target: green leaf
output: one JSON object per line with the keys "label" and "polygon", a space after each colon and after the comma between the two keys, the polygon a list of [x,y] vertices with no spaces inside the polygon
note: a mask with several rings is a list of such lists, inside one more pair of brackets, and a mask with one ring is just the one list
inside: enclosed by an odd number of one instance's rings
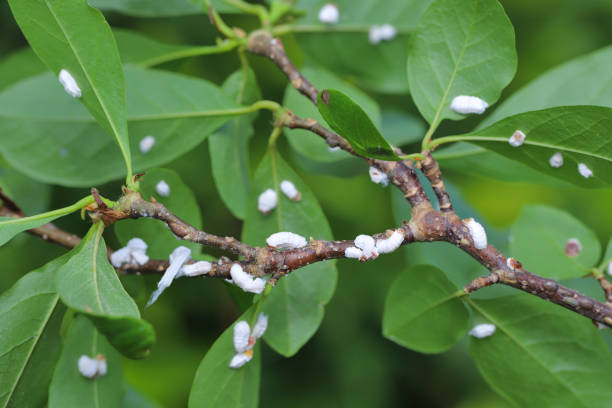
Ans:
{"label": "green leaf", "polygon": [[559,106],[584,105],[595,105],[612,107],[612,71],[608,69],[612,62],[612,45],[591,53],[577,58],[552,69],[546,72],[513,94],[479,125],[479,128],[483,128],[509,116],[524,112]]}
{"label": "green leaf", "polygon": [[128,385],[126,389],[121,407],[124,408],[162,408],[162,405],[146,396],[138,390],[133,387]]}
{"label": "green leaf", "polygon": [[[35,181],[10,167],[6,164],[0,164],[0,189],[2,189],[3,193],[19,204],[20,208],[26,215],[40,213],[48,209],[51,193],[51,186]],[[3,205],[0,199],[0,207]]]}
{"label": "green leaf", "polygon": [[609,374],[612,369],[612,357],[593,324],[588,319],[529,295],[520,295],[487,300],[475,300],[471,302],[474,308],[496,326],[496,332],[490,337],[471,340],[471,353],[481,373],[494,390],[518,407],[582,407],[586,408],[607,407],[612,397],[612,390],[609,386]]}
{"label": "green leaf", "polygon": [[196,373],[189,398],[189,408],[224,407],[230,408],[235,407],[246,408],[258,406],[261,368],[261,347],[256,342],[253,352],[253,359],[237,370],[230,368],[229,364],[236,352],[233,345],[233,329],[236,322],[248,318],[251,314],[249,309],[217,339],[209,350],[200,364]]}
{"label": "green leaf", "polygon": [[[511,235],[510,250],[513,256],[521,262],[525,268],[541,276],[553,279],[566,279],[585,276],[589,273],[589,269],[598,261],[601,253],[599,241],[594,233],[581,222],[566,212],[554,208],[543,206],[527,206],[512,228]],[[578,239],[582,247],[578,255],[571,257],[564,252],[568,239]]]}
{"label": "green leaf", "polygon": [[384,137],[394,146],[401,146],[416,142],[422,139],[426,130],[423,121],[410,113],[393,108],[388,108],[382,110],[382,122],[381,127]]}
{"label": "green leaf", "polygon": [[[186,15],[200,14],[205,12],[204,0],[153,0],[141,1],[119,0],[89,0],[89,4],[102,10],[116,11],[127,15],[141,17],[176,17]],[[221,13],[236,12],[239,11],[231,6],[227,5],[221,0],[210,0],[216,11]]]}
{"label": "green leaf", "polygon": [[47,399],[48,385],[51,381],[52,374],[61,349],[60,327],[65,309],[59,301],[59,297],[55,290],[55,271],[66,259],[61,257],[22,277],[12,288],[0,295],[0,319],[3,323],[0,338],[0,407],[45,406]]}
{"label": "green leaf", "polygon": [[[175,171],[167,169],[154,169],[147,172],[140,182],[140,192],[145,199],[153,197],[171,211],[185,221],[199,229],[202,225],[202,220],[200,210],[194,194]],[[196,243],[177,240],[164,223],[152,218],[142,218],[134,220],[123,220],[115,225],[114,230],[122,245],[126,245],[129,240],[135,237],[141,238],[148,244],[147,255],[153,259],[167,259],[171,252],[179,245],[185,246],[191,249],[194,256],[201,252],[202,246]],[[156,186],[160,181],[164,181],[170,186],[170,195],[166,197],[160,196],[156,191]]]}
{"label": "green leaf", "polygon": [[[106,340],[84,316],[77,316],[72,325],[65,340],[61,356],[54,373],[49,392],[49,408],[84,407],[120,407],[124,390],[123,385],[123,374],[120,356]],[[78,360],[83,355],[93,358],[101,353],[106,359],[107,365],[107,374],[93,379],[86,378],[81,375],[78,368]]]}
{"label": "green leaf", "polygon": [[[99,124],[114,137],[120,149],[129,175],[132,171],[126,112],[124,75],[114,37],[102,14],[97,10],[88,6],[86,0],[10,0],[9,3],[16,20],[31,46],[40,58],[56,76],[64,68],[74,77],[82,92],[82,101]],[[69,96],[63,95],[64,99],[69,100]]]}
{"label": "green leaf", "polygon": [[[458,138],[462,140],[466,140],[494,151],[511,159],[522,162],[535,169],[548,175],[588,188],[604,187],[612,185],[612,139],[607,135],[612,125],[612,109],[607,107],[585,106],[571,106],[569,107],[558,107],[519,114],[504,119],[489,127]],[[512,147],[507,141],[516,130],[520,130],[527,136],[522,147]],[[557,152],[562,153],[563,165],[557,169],[549,164],[550,158]],[[593,173],[593,177],[585,178],[578,171],[578,163],[584,163]]]}
{"label": "green leaf", "polygon": [[[301,71],[317,89],[338,89],[350,97],[360,105],[376,125],[380,125],[380,111],[377,103],[366,94],[348,82],[344,81],[325,69],[305,66]],[[346,161],[360,162],[358,159],[343,151],[330,152],[324,140],[306,130],[295,129],[285,131],[291,147],[300,154],[314,161],[327,163],[331,162]],[[289,84],[284,93],[283,105],[299,116],[305,118],[312,118],[322,123],[323,119],[316,106],[307,98],[302,95]]]}
{"label": "green leaf", "polygon": [[134,31],[114,28],[113,32],[122,62],[134,64],[141,67],[150,67],[168,61],[172,55],[184,52],[195,47],[165,43],[154,40],[139,33]]}
{"label": "green leaf", "polygon": [[[375,0],[337,0],[333,2],[338,6],[340,18],[337,24],[326,25],[318,21],[318,12],[328,0],[299,0],[296,5],[307,14],[290,28],[297,41],[310,59],[341,76],[354,79],[361,85],[374,90],[387,93],[407,93],[408,87],[405,71],[405,65],[409,35],[416,25],[419,18],[430,4],[432,0],[387,0],[383,2]],[[372,25],[392,24],[397,30],[397,37],[390,41],[384,41],[374,45],[369,43],[368,32]]]}
{"label": "green leaf", "polygon": [[[50,183],[71,186],[91,186],[122,177],[123,170],[117,149],[112,140],[79,104],[65,95],[51,75],[43,75],[23,81],[0,94],[0,151],[14,167],[35,179]],[[222,93],[218,87],[206,81],[161,71],[132,68],[126,68],[129,127],[135,170],[139,171],[164,164],[180,156],[200,143],[211,133],[231,118],[229,110],[236,108],[236,103]],[[140,141],[147,135],[154,135],[156,142],[150,152],[143,154],[139,148]],[[20,138],[13,137],[18,130]]]}
{"label": "green leaf", "polygon": [[89,196],[70,206],[39,214],[27,217],[17,218],[19,217],[0,217],[0,246],[7,242],[20,232],[39,227],[58,218],[79,210],[84,207],[93,202],[93,197]]}
{"label": "green leaf", "polygon": [[467,333],[469,318],[468,310],[459,298],[461,293],[453,283],[449,281],[441,270],[430,265],[417,265],[409,268],[400,274],[392,285],[386,298],[383,319],[383,333],[385,337],[405,347],[424,353],[439,353],[445,351],[451,347]]}
{"label": "green leaf", "polygon": [[[273,148],[262,160],[256,172],[254,181],[247,205],[247,214],[243,228],[243,241],[251,245],[264,246],[267,236],[280,231],[289,231],[307,237],[313,237],[319,239],[332,239],[331,231],[326,219],[314,195],[299,177],[285,162]],[[301,268],[282,278],[273,289],[263,305],[263,312],[269,316],[269,325],[264,338],[273,349],[284,356],[292,356],[301,348],[316,331],[322,320],[324,313],[324,306],[330,299],[334,291],[337,278],[337,273],[334,262],[327,261],[317,263]],[[257,208],[257,197],[268,188],[276,189],[278,196],[278,205],[269,215],[262,215]],[[290,180],[303,195],[299,202],[290,201],[279,189],[279,183],[284,180]]]}
{"label": "green leaf", "polygon": [[318,108],[320,113],[331,128],[341,136],[348,140],[351,145],[356,152],[364,156],[385,160],[399,160],[399,158],[394,152],[392,148],[380,133],[372,121],[361,107],[340,91],[334,90],[325,90],[318,95]]}
{"label": "green leaf", "polygon": [[[246,202],[248,198],[250,181],[249,172],[249,157],[248,142],[254,132],[252,123],[258,113],[241,116],[227,123],[209,138],[209,147],[212,172],[215,183],[222,200],[233,215],[240,219],[244,219],[246,211]],[[225,93],[230,96],[240,105],[251,104],[262,98],[256,81],[254,73],[249,69],[245,78],[242,70],[234,72],[225,81],[222,88]]]}
{"label": "green leaf", "polygon": [[102,237],[103,226],[100,222],[93,225],[79,246],[70,252],[70,258],[59,270],[57,276],[57,289],[63,302],[71,308],[88,316],[108,339],[112,345],[125,355],[131,358],[142,358],[148,355],[151,346],[156,339],[152,327],[146,322],[140,319],[139,311],[135,303],[122,286],[113,267],[109,263],[107,256],[106,246]]}
{"label": "green leaf", "polygon": [[516,71],[517,61],[513,28],[501,5],[495,0],[436,0],[427,10],[420,20],[410,40],[408,55],[408,80],[412,96],[421,114],[435,127],[444,119],[461,119],[465,117],[450,110],[450,103],[457,95],[471,95],[483,99],[490,105],[497,101],[501,92],[512,79]]}
{"label": "green leaf", "polygon": [[46,68],[31,48],[24,48],[20,50],[8,55],[0,61],[0,91],[20,81],[21,80],[46,71]]}

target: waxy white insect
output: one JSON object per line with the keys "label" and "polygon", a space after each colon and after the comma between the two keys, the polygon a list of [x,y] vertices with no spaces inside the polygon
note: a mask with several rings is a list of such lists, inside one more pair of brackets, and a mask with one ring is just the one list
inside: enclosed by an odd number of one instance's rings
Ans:
{"label": "waxy white insect", "polygon": [[294,201],[299,201],[301,198],[301,193],[297,190],[295,186],[292,182],[287,180],[283,180],[280,184],[280,188],[283,193],[291,200]]}
{"label": "waxy white insect", "polygon": [[564,162],[562,154],[558,152],[556,153],[550,157],[549,161],[549,165],[554,168],[558,168],[562,166]]}
{"label": "waxy white insect", "polygon": [[335,152],[341,150],[340,146],[336,146],[334,147],[328,147],[328,151],[331,152]]}
{"label": "waxy white insect", "polygon": [[566,241],[566,244],[564,250],[565,254],[570,257],[574,257],[578,255],[582,250],[582,246],[580,241],[576,238],[571,238]]}
{"label": "waxy white insect", "polygon": [[612,276],[612,261],[610,262],[609,262],[607,270],[608,275]]}
{"label": "waxy white insect", "polygon": [[369,174],[372,182],[376,183],[377,184],[382,184],[385,188],[388,184],[388,178],[387,174],[384,173],[376,168],[370,165],[369,170]]}
{"label": "waxy white insect", "polygon": [[389,24],[384,24],[380,26],[375,25],[370,27],[368,35],[369,40],[370,44],[376,45],[382,41],[389,41],[396,37],[397,33],[397,29],[393,26]]}
{"label": "waxy white insect", "polygon": [[509,144],[514,147],[518,147],[522,145],[525,141],[526,137],[525,133],[520,130],[516,130],[509,139]]}
{"label": "waxy white insect", "polygon": [[394,251],[401,246],[404,240],[404,235],[403,230],[395,230],[388,238],[384,239],[378,239],[376,242],[376,248],[377,252],[381,254],[386,253],[390,253]]}
{"label": "waxy white insect", "polygon": [[272,189],[268,189],[259,195],[258,200],[258,209],[262,214],[266,215],[270,213],[277,205],[278,201],[277,193]]}
{"label": "waxy white insect", "polygon": [[167,197],[169,196],[171,191],[170,187],[165,180],[160,180],[156,185],[155,189],[158,194],[163,197]]}
{"label": "waxy white insect", "polygon": [[98,354],[95,358],[91,358],[86,355],[81,355],[77,363],[78,369],[82,376],[91,379],[101,376],[107,375],[107,365],[106,358],[102,354]]}
{"label": "waxy white insect", "polygon": [[454,97],[451,103],[450,108],[454,111],[460,114],[482,114],[487,108],[489,106],[487,102],[475,96],[460,95],[455,97]]}
{"label": "waxy white insect", "polygon": [[134,263],[139,265],[143,265],[149,261],[149,257],[146,255],[147,245],[141,238],[133,238],[127,242],[127,246],[113,252],[110,258],[111,264],[115,267],[120,267],[126,263]]}
{"label": "waxy white insect", "polygon": [[230,274],[232,278],[233,283],[245,291],[258,294],[264,290],[266,283],[264,279],[260,278],[256,278],[245,272],[244,271],[240,264],[234,263],[230,270]]}
{"label": "waxy white insect", "polygon": [[169,266],[158,283],[157,288],[152,294],[146,306],[147,307],[151,306],[158,298],[165,289],[171,285],[175,278],[181,276],[179,274],[185,263],[191,259],[191,250],[188,248],[183,246],[179,246],[169,255]]}
{"label": "waxy white insect", "polygon": [[233,369],[238,369],[252,359],[253,355],[253,348],[257,340],[262,337],[266,330],[268,325],[268,317],[262,313],[260,313],[251,333],[249,324],[245,321],[237,322],[234,326],[233,342],[236,354],[230,362],[229,366]]}
{"label": "waxy white insect", "polygon": [[156,141],[154,137],[150,135],[147,135],[140,141],[139,146],[141,153],[145,154],[149,152],[153,147]]}
{"label": "waxy white insect", "polygon": [[211,270],[212,266],[211,262],[205,261],[198,261],[191,264],[184,265],[181,269],[180,275],[190,277],[198,276],[207,274]]}
{"label": "waxy white insect", "polygon": [[514,259],[516,258],[508,257],[506,263],[509,269],[513,270],[511,271],[516,271],[516,270],[521,268],[522,266],[522,265],[518,260]]}
{"label": "waxy white insect", "polygon": [[271,235],[266,239],[266,243],[271,247],[275,248],[290,249],[300,248],[307,245],[307,241],[303,236],[290,232],[278,232]]}
{"label": "waxy white insect", "polygon": [[339,10],[336,4],[330,3],[326,3],[320,10],[318,14],[318,20],[322,23],[331,25],[336,24],[339,20]]}
{"label": "waxy white insect", "polygon": [[369,259],[374,259],[378,257],[378,253],[376,250],[376,244],[374,238],[368,235],[362,235],[357,236],[354,240],[355,247],[359,248],[363,254],[364,260]]}
{"label": "waxy white insect", "polygon": [[469,218],[462,221],[467,227],[474,243],[475,248],[481,250],[487,248],[487,236],[485,230],[480,223],[476,222],[473,218]]}
{"label": "waxy white insect", "polygon": [[66,69],[62,69],[59,74],[59,80],[61,84],[64,88],[67,93],[74,98],[81,98],[82,94],[81,90],[73,76]]}
{"label": "waxy white insect", "polygon": [[469,331],[469,335],[479,339],[488,337],[494,334],[496,327],[494,324],[486,323],[482,323],[484,324],[479,324],[474,327]]}
{"label": "waxy white insect", "polygon": [[361,249],[354,247],[349,247],[345,249],[345,257],[347,258],[351,258],[360,259],[360,260],[365,257]]}
{"label": "waxy white insect", "polygon": [[579,163],[578,166],[578,170],[581,175],[586,178],[589,178],[593,176],[593,172],[592,171],[587,165],[583,163]]}

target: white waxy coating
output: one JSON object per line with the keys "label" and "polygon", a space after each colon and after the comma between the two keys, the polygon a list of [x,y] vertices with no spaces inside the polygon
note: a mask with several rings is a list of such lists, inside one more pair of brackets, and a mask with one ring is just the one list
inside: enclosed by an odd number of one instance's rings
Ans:
{"label": "white waxy coating", "polygon": [[384,24],[380,26],[375,25],[370,27],[368,34],[369,42],[374,45],[379,43],[384,40],[389,41],[396,37],[397,33],[397,29],[393,26],[389,24]]}
{"label": "white waxy coating", "polygon": [[487,236],[485,230],[480,223],[476,222],[473,218],[469,218],[463,221],[466,226],[467,226],[473,241],[475,248],[481,250],[487,248]]}
{"label": "white waxy coating", "polygon": [[98,370],[99,376],[103,376],[107,374],[107,363],[106,359],[103,355],[99,354],[100,355],[96,356],[96,360],[98,361]]}
{"label": "white waxy coating", "polygon": [[383,186],[387,186],[388,184],[388,177],[387,175],[376,168],[372,166],[369,169],[369,174],[372,182],[376,183],[377,184],[382,184]]}
{"label": "white waxy coating", "polygon": [[307,242],[305,238],[300,235],[290,232],[278,232],[271,235],[266,239],[266,243],[271,247],[275,248],[292,249],[300,248],[306,246]]}
{"label": "white waxy coating", "polygon": [[609,262],[607,270],[608,275],[612,276],[612,261],[610,262]]}
{"label": "white waxy coating", "polygon": [[259,195],[258,200],[258,209],[261,213],[266,214],[270,212],[276,207],[278,200],[277,193],[272,189],[268,189]]}
{"label": "white waxy coating", "polygon": [[234,347],[237,353],[242,353],[249,349],[250,325],[245,321],[240,321],[234,325],[233,337],[233,341]]}
{"label": "white waxy coating", "polygon": [[158,283],[158,287],[152,294],[146,306],[147,307],[152,305],[166,288],[170,286],[181,270],[183,266],[191,257],[191,250],[188,248],[183,246],[179,246],[171,253],[169,258],[170,264],[162,277]]}
{"label": "white waxy coating", "polygon": [[92,379],[97,377],[107,375],[107,365],[106,358],[100,354],[95,358],[91,358],[86,355],[81,355],[77,363],[80,374],[84,377]]}
{"label": "white waxy coating", "polygon": [[496,327],[494,324],[486,323],[482,324],[477,325],[469,331],[469,335],[479,339],[488,337],[494,334]]}
{"label": "white waxy coating", "polygon": [[259,278],[255,278],[249,274],[245,272],[239,264],[233,264],[230,270],[230,274],[232,278],[233,283],[245,291],[258,294],[264,290],[266,283],[264,279]]}
{"label": "white waxy coating", "polygon": [[336,24],[339,20],[339,10],[336,5],[331,3],[326,3],[320,10],[318,14],[318,19],[321,23],[328,24],[333,25],[331,24]]}
{"label": "white waxy coating", "polygon": [[488,108],[488,103],[478,97],[465,95],[460,95],[453,98],[450,106],[451,110],[461,114],[482,114]]}
{"label": "white waxy coating", "polygon": [[287,180],[283,180],[280,184],[280,188],[283,193],[291,200],[297,201],[301,198],[301,194],[300,193],[292,182]]}
{"label": "white waxy coating", "polygon": [[378,256],[378,252],[376,250],[376,243],[373,237],[366,235],[358,235],[354,240],[355,246],[361,250],[365,258],[375,258]]}
{"label": "white waxy coating", "polygon": [[336,146],[334,147],[328,147],[328,151],[331,152],[335,152],[341,150],[340,146]]}
{"label": "white waxy coating", "polygon": [[73,76],[66,69],[62,69],[59,74],[59,80],[62,85],[67,93],[74,98],[79,98],[82,96],[82,92]]}
{"label": "white waxy coating", "polygon": [[562,154],[558,152],[556,153],[550,157],[549,161],[549,165],[554,168],[558,168],[562,166],[564,162]]}
{"label": "white waxy coating", "polygon": [[380,254],[393,252],[400,247],[404,240],[404,234],[399,230],[395,230],[389,238],[385,239],[381,239],[377,240],[376,245],[376,249]]}
{"label": "white waxy coating", "polygon": [[520,130],[516,130],[509,139],[509,144],[514,147],[518,147],[522,145],[525,141],[526,137],[525,133]]}
{"label": "white waxy coating", "polygon": [[170,187],[165,180],[160,180],[156,185],[155,189],[158,194],[163,197],[167,197],[169,196],[171,191]]}
{"label": "white waxy coating", "polygon": [[211,262],[205,261],[199,261],[192,264],[184,265],[181,270],[180,274],[189,277],[199,276],[207,274],[211,270],[212,266]]}
{"label": "white waxy coating", "polygon": [[230,368],[235,369],[237,369],[241,367],[252,359],[252,353],[239,353],[234,356],[230,362]]}
{"label": "white waxy coating", "polygon": [[364,255],[360,248],[353,247],[349,247],[345,249],[345,256],[346,258],[350,258],[361,259]]}
{"label": "white waxy coating", "polygon": [[255,339],[260,338],[261,338],[267,329],[268,323],[268,316],[262,313],[260,313],[256,322],[253,328],[253,330],[252,334]]}
{"label": "white waxy coating", "polygon": [[592,171],[587,165],[583,163],[579,163],[578,166],[578,170],[581,175],[586,178],[589,178],[593,176],[593,172]]}
{"label": "white waxy coating", "polygon": [[112,253],[110,259],[113,266],[118,268],[119,267],[126,263],[134,263],[139,265],[143,265],[149,261],[149,258],[146,254],[147,245],[141,238],[132,238],[125,247],[117,250]]}
{"label": "white waxy coating", "polygon": [[150,135],[147,135],[140,141],[139,146],[141,153],[145,154],[151,151],[156,141],[154,137]]}

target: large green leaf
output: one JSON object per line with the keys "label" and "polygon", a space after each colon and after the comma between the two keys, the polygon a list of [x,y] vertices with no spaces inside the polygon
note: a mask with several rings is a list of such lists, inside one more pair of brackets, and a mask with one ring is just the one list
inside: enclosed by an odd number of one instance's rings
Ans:
{"label": "large green leaf", "polygon": [[57,268],[66,261],[66,257],[61,257],[34,271],[29,273],[22,278],[10,289],[0,296],[0,319],[2,326],[0,337],[0,407],[9,407],[44,406],[47,400],[48,385],[51,381],[52,374],[61,349],[60,327],[65,309],[59,301],[59,297],[55,290],[55,273]]}
{"label": "large green leaf", "polygon": [[[249,157],[248,142],[254,132],[252,123],[257,113],[241,116],[227,123],[208,139],[212,172],[217,189],[224,203],[237,218],[244,219],[246,211],[246,202],[248,198],[250,180],[249,173]],[[262,98],[253,72],[248,69],[246,77],[241,70],[230,75],[225,81],[222,88],[225,93],[233,98],[239,105],[249,105]]]}
{"label": "large green leaf", "polygon": [[[175,171],[167,169],[154,169],[147,172],[140,182],[140,192],[145,199],[153,197],[180,218],[199,229],[202,225],[202,219],[199,207],[192,191],[184,183]],[[185,241],[178,241],[164,223],[152,218],[142,218],[135,220],[123,220],[115,225],[115,233],[122,245],[126,245],[129,240],[135,237],[141,238],[148,244],[147,255],[153,259],[166,259],[175,248],[180,245],[190,248],[194,256],[200,253],[202,246],[196,243]],[[155,189],[159,181],[165,181],[171,189],[168,197],[160,196]]]}
{"label": "large green leaf", "polygon": [[[529,206],[524,208],[520,217],[512,227],[510,247],[511,254],[522,263],[525,268],[541,276],[554,279],[565,279],[584,276],[588,274],[590,269],[599,259],[601,251],[599,241],[594,233],[581,222],[566,212],[554,208],[543,206]],[[569,239],[578,239],[583,248],[577,256],[566,256],[565,247]]]}
{"label": "large green leaf", "polygon": [[410,40],[408,55],[408,79],[412,96],[419,110],[426,119],[435,126],[444,119],[462,119],[464,116],[450,110],[450,104],[454,97],[461,95],[477,96],[491,105],[498,99],[503,88],[508,85],[515,73],[517,64],[514,33],[513,28],[501,5],[495,0],[436,0],[427,10],[420,20]]}
{"label": "large green leaf", "polygon": [[139,311],[135,303],[122,286],[115,270],[108,261],[106,246],[102,237],[103,226],[100,222],[94,224],[79,246],[70,252],[70,259],[57,272],[57,289],[63,302],[73,309],[87,315],[96,325],[101,332],[106,335],[111,344],[125,355],[132,358],[141,358],[147,356],[155,339],[152,327],[148,323],[140,319]]}
{"label": "large green leaf", "polygon": [[[243,242],[264,247],[267,236],[280,231],[289,231],[307,237],[313,237],[317,239],[332,239],[331,231],[326,219],[314,195],[307,186],[279,155],[273,148],[262,160],[256,172],[254,181],[247,205],[247,214],[243,229]],[[285,356],[294,355],[316,331],[322,320],[324,313],[324,306],[330,299],[334,291],[337,278],[337,273],[333,260],[313,264],[295,271],[279,280],[263,305],[263,312],[269,316],[269,326],[264,338],[273,349]],[[278,205],[269,215],[262,215],[257,208],[257,197],[269,187],[278,192]],[[279,189],[279,183],[284,180],[290,180],[303,195],[299,202],[290,201]]]}
{"label": "large green leaf", "polygon": [[257,408],[259,400],[259,388],[261,369],[261,347],[256,343],[253,352],[253,358],[242,367],[238,369],[229,368],[229,364],[236,352],[233,345],[233,330],[235,323],[251,316],[251,308],[233,324],[225,330],[208,351],[200,364],[196,373],[189,398],[189,408],[223,407],[232,408]]}
{"label": "large green leaf", "polygon": [[612,390],[609,386],[609,374],[612,369],[612,357],[593,324],[583,317],[529,295],[520,295],[487,300],[476,300],[472,302],[475,309],[497,327],[496,331],[491,337],[471,340],[471,353],[481,373],[494,390],[517,406],[524,407],[582,407],[586,408],[609,407],[612,399]]}
{"label": "large green leaf", "polygon": [[113,32],[119,52],[122,63],[129,63],[143,67],[150,67],[168,61],[174,54],[181,53],[194,47],[159,42],[134,31],[114,28]]}
{"label": "large green leaf", "polygon": [[[124,390],[123,375],[120,356],[106,340],[84,316],[77,316],[69,330],[64,345],[60,359],[55,370],[49,391],[49,408],[86,407],[96,408],[101,407],[120,407]],[[83,377],[79,371],[78,366],[79,358],[84,355],[93,358],[101,353],[106,359],[107,367],[107,374],[91,379]]]}
{"label": "large green leaf", "polygon": [[21,80],[46,71],[46,68],[38,56],[33,52],[31,48],[24,48],[3,58],[0,62],[0,90],[3,90],[11,85],[15,84]]}
{"label": "large green leaf", "polygon": [[[319,64],[340,75],[356,79],[360,84],[374,90],[390,93],[407,93],[408,87],[405,72],[405,66],[408,39],[418,20],[432,0],[387,0],[382,2],[375,0],[337,0],[333,2],[338,6],[340,19],[337,24],[329,26],[318,21],[318,12],[329,0],[299,0],[296,5],[307,14],[291,27],[298,43],[308,56]],[[374,45],[369,43],[368,32],[372,25],[392,24],[397,30],[397,37],[391,41],[384,41]]]}
{"label": "large green leaf", "polygon": [[383,333],[385,337],[405,347],[424,353],[438,353],[449,349],[467,333],[469,318],[469,312],[458,296],[459,292],[456,286],[448,280],[442,271],[432,265],[418,265],[409,268],[400,274],[391,287],[386,299],[383,320]]}
{"label": "large green leaf", "polygon": [[[366,94],[348,82],[344,81],[325,69],[311,66],[306,66],[300,70],[318,89],[337,89],[343,92],[360,105],[376,125],[380,125],[380,111],[377,103]],[[344,151],[329,151],[328,146],[323,139],[306,130],[285,130],[289,142],[293,149],[309,159],[319,162],[333,162],[349,160],[354,161],[359,161]],[[312,105],[312,101],[302,95],[292,86],[288,84],[284,95],[283,104],[297,115],[304,118],[312,118],[323,123],[323,119],[316,106]]]}
{"label": "large green leaf", "polygon": [[366,157],[370,157],[385,160],[398,160],[399,158],[368,116],[362,108],[349,97],[340,91],[334,90],[325,90],[318,95],[318,105],[319,112],[332,129],[340,135],[347,139],[356,152]]}
{"label": "large green leaf", "polygon": [[[612,125],[612,109],[607,107],[587,106],[569,106],[522,113],[503,119],[487,128],[472,133],[461,139],[470,141],[514,160],[520,161],[537,170],[560,179],[588,188],[603,187],[612,185],[612,140],[609,136],[609,130]],[[520,130],[527,136],[521,147],[513,147],[507,142],[516,130]],[[557,152],[562,153],[563,165],[557,168],[550,165],[549,160]],[[593,177],[585,178],[578,171],[578,163],[584,163],[593,173]]]}
{"label": "large green leaf", "polygon": [[[119,12],[123,14],[140,17],[175,17],[185,15],[200,14],[205,12],[204,0],[149,0],[145,1],[123,0],[89,0],[89,4],[103,10],[110,10]],[[234,12],[238,11],[233,7],[226,4],[221,0],[211,0],[211,4],[215,7],[215,10],[221,13]]]}
{"label": "large green leaf", "polygon": [[524,112],[559,106],[582,105],[595,105],[612,107],[612,71],[608,69],[612,62],[612,45],[570,61],[546,72],[513,94],[506,100],[489,116],[480,124],[480,128],[488,126],[506,117]]}
{"label": "large green leaf", "polygon": [[[102,14],[97,10],[88,6],[86,0],[10,0],[9,3],[16,20],[28,41],[39,57],[56,75],[63,69],[67,70],[75,79],[82,92],[82,101],[93,116],[116,140],[126,164],[128,173],[131,173],[130,148],[126,115],[125,86],[123,71],[114,37]],[[66,101],[71,98],[63,94]]]}
{"label": "large green leaf", "polygon": [[[45,182],[71,186],[90,186],[121,177],[123,171],[117,148],[109,137],[80,105],[70,98],[66,98],[53,77],[47,74],[25,80],[6,90],[0,96],[0,151],[14,167],[34,178]],[[170,161],[198,145],[212,132],[232,117],[224,115],[225,110],[236,108],[236,103],[222,93],[218,87],[206,81],[161,71],[132,68],[126,68],[128,103],[128,116],[134,164],[136,170],[148,169]],[[139,149],[139,143],[146,135],[154,135],[156,142],[150,152],[143,154]]]}
{"label": "large green leaf", "polygon": [[[49,208],[49,204],[51,197],[51,186],[36,181],[15,170],[7,164],[0,164],[0,187],[3,193],[19,204],[19,208],[27,215],[41,213]],[[0,199],[0,207],[3,205]]]}

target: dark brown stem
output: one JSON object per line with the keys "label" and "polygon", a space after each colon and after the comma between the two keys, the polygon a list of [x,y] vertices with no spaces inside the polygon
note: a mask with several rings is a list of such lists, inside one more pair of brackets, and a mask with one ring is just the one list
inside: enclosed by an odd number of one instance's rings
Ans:
{"label": "dark brown stem", "polygon": [[609,304],[612,304],[612,285],[603,274],[596,276],[596,278],[598,281],[604,292],[605,296],[606,299]]}
{"label": "dark brown stem", "polygon": [[432,156],[430,151],[424,151],[425,159],[420,163],[423,173],[430,183],[438,200],[439,206],[441,212],[452,212],[453,210],[449,195],[442,180],[441,173],[438,163]]}

